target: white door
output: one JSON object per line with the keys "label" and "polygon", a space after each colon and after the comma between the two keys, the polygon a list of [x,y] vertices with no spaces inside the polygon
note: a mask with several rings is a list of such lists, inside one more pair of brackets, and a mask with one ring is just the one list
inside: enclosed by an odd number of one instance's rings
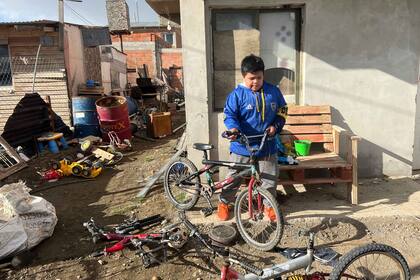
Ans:
{"label": "white door", "polygon": [[260,42],[260,54],[264,61],[266,67],[265,80],[279,87],[289,104],[296,103],[297,101],[296,75],[298,51],[296,39],[296,29],[297,31],[296,20],[297,14],[293,11],[280,11],[276,12],[261,12],[259,16]]}

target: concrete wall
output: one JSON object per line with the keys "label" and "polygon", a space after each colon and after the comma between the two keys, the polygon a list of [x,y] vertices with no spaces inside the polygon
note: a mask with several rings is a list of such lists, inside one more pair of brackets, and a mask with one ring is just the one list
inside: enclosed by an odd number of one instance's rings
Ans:
{"label": "concrete wall", "polygon": [[[211,96],[208,89],[209,75],[208,71],[209,55],[208,45],[210,41],[206,35],[206,23],[208,19],[205,12],[204,1],[190,0],[180,0],[181,20],[181,27],[183,46],[184,87],[186,98],[186,102],[185,106],[187,123],[187,131],[189,131],[187,139],[188,143],[200,142],[207,143],[210,141],[210,122],[209,118],[211,109]],[[196,163],[200,161],[202,155],[194,150],[188,144],[189,157]]]}
{"label": "concrete wall", "polygon": [[85,83],[86,79],[85,77],[84,60],[83,49],[84,51],[83,40],[82,35],[79,27],[71,25],[65,25],[64,31],[65,33],[65,43],[64,49],[67,75],[68,77],[68,83],[69,91],[71,96],[78,96],[78,85]]}
{"label": "concrete wall", "polygon": [[[301,104],[330,104],[333,108],[333,122],[364,138],[360,143],[359,156],[359,171],[361,176],[398,175],[408,175],[412,173],[413,154],[420,156],[419,147],[418,126],[415,133],[416,109],[416,97],[418,90],[420,47],[419,24],[420,3],[416,0],[388,1],[380,0],[300,0],[262,0],[257,2],[250,0],[211,0],[205,1],[181,0],[181,12],[186,102],[187,118],[190,143],[211,141],[218,146],[212,157],[227,158],[227,143],[220,138],[220,133],[223,129],[221,113],[212,112],[212,78],[210,8],[275,8],[285,4],[301,5],[303,17],[301,62],[302,92],[299,100]],[[201,155],[192,151],[192,158],[198,160]]]}

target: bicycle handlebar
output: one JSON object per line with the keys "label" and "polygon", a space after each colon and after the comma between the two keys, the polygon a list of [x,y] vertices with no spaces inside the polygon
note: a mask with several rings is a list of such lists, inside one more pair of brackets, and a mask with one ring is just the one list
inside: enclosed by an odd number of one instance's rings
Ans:
{"label": "bicycle handlebar", "polygon": [[[232,141],[236,141],[242,144],[245,144],[247,149],[250,153],[256,153],[260,151],[261,151],[264,146],[267,139],[272,139],[272,137],[268,138],[268,131],[266,130],[263,134],[248,136],[240,132],[224,131],[221,136],[224,138],[228,138],[233,135],[237,136],[237,139]],[[250,145],[250,139],[254,139],[257,138],[261,138],[261,142],[258,148],[259,149],[252,148]]]}

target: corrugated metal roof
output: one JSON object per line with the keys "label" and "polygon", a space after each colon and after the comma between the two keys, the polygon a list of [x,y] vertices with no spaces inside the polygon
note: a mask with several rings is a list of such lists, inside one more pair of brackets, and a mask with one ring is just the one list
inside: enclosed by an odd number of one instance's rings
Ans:
{"label": "corrugated metal roof", "polygon": [[58,21],[55,21],[42,19],[42,20],[24,21],[6,22],[0,22],[0,25],[20,25],[37,24],[58,24]]}
{"label": "corrugated metal roof", "polygon": [[[6,22],[0,22],[0,25],[34,25],[53,24],[58,24],[59,22],[54,20],[50,20],[42,19],[41,20],[25,21]],[[79,24],[74,23],[64,22],[67,25],[79,26],[84,27],[102,28],[102,27],[106,28],[106,26],[87,26]]]}

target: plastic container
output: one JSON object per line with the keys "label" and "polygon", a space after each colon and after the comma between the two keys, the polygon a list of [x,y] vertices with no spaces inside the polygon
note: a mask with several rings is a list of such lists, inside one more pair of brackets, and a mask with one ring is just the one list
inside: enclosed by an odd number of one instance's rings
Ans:
{"label": "plastic container", "polygon": [[298,156],[308,156],[310,151],[311,143],[313,143],[309,140],[295,140],[294,143],[295,149]]}
{"label": "plastic container", "polygon": [[91,88],[95,86],[95,81],[90,79],[89,78],[86,82],[86,87]]}

